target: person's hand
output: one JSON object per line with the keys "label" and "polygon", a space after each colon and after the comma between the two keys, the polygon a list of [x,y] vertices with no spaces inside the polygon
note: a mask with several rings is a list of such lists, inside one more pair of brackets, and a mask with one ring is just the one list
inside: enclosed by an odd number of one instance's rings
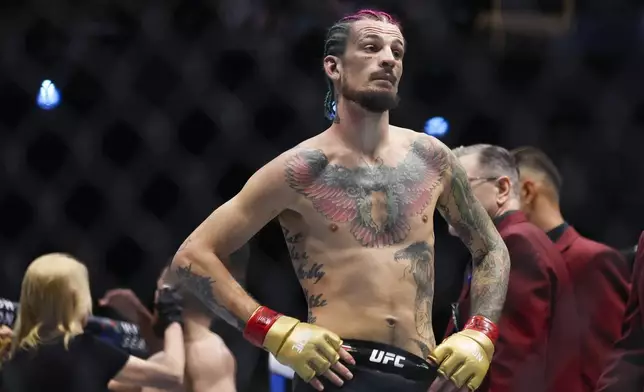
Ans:
{"label": "person's hand", "polygon": [[9,353],[13,336],[13,333],[12,329],[5,325],[0,325],[0,359],[3,359]]}
{"label": "person's hand", "polygon": [[438,366],[438,374],[452,381],[458,388],[467,387],[473,392],[480,386],[489,368],[494,352],[494,343],[498,336],[497,326],[489,320],[481,316],[474,316],[466,324],[463,330],[452,335],[435,348],[428,359]]}
{"label": "person's hand", "polygon": [[[354,363],[353,358],[341,346],[342,342],[337,335],[323,328],[308,323],[298,323],[288,335],[284,337],[283,343],[279,349],[271,351],[279,362],[292,368],[303,380],[309,382],[316,390],[323,390],[323,386],[317,376],[323,376],[337,386],[343,386],[342,378],[349,379],[353,377],[349,370],[339,361],[341,360],[347,363]],[[271,348],[275,348],[278,346],[273,344]]]}
{"label": "person's hand", "polygon": [[113,289],[106,292],[104,296],[99,301],[99,305],[102,306],[112,308],[127,320],[136,324],[140,323],[139,316],[142,314],[149,314],[149,312],[141,302],[140,300],[132,290],[128,289]]}
{"label": "person's hand", "polygon": [[248,321],[243,335],[254,344],[261,346],[274,355],[277,361],[293,369],[298,376],[304,381],[310,383],[313,388],[320,391],[324,389],[322,384],[318,377],[323,376],[337,386],[342,386],[344,383],[343,379],[349,380],[354,377],[341,361],[355,366],[355,361],[349,353],[342,348],[342,342],[338,335],[326,329],[307,323],[303,323],[296,319],[282,315],[265,307],[259,307]]}
{"label": "person's hand", "polygon": [[163,338],[166,328],[173,323],[176,322],[183,326],[182,313],[183,309],[181,304],[182,298],[175,288],[167,285],[157,291],[157,296],[155,302],[155,308],[158,316],[154,327],[154,331],[158,338]]}

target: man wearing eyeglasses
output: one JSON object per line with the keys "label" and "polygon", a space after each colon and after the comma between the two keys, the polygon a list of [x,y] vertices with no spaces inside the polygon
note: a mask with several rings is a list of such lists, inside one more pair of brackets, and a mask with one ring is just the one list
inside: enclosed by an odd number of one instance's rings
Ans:
{"label": "man wearing eyeglasses", "polygon": [[[569,275],[560,253],[544,232],[529,222],[520,210],[519,189],[519,174],[514,160],[508,151],[500,147],[489,145],[474,145],[453,150],[467,173],[473,193],[492,218],[510,253],[511,269],[506,302],[501,316],[499,329],[500,333],[496,351],[486,380],[477,391],[512,392],[562,391],[571,392],[580,390],[579,335],[573,322],[565,322],[575,319],[575,307]],[[457,330],[461,323],[460,318],[467,318],[469,311],[469,286],[466,282],[449,334]],[[455,235],[454,230],[450,226],[450,234]]]}

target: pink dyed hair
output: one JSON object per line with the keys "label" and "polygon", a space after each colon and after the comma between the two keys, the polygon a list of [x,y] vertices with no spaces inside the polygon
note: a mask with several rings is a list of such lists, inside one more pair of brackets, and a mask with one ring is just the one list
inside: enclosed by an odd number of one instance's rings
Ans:
{"label": "pink dyed hair", "polygon": [[356,13],[348,15],[342,18],[338,23],[348,23],[356,21],[368,19],[369,20],[374,20],[393,24],[400,27],[399,22],[391,15],[385,12],[376,10],[368,9],[364,9],[356,12]]}

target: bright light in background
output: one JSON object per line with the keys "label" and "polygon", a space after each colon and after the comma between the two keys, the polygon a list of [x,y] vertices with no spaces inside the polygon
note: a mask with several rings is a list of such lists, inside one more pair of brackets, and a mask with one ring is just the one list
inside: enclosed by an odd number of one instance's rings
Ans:
{"label": "bright light in background", "polygon": [[49,110],[53,109],[59,105],[60,101],[60,94],[53,82],[50,80],[44,80],[41,85],[37,99],[37,103],[40,108],[45,110]]}
{"label": "bright light in background", "polygon": [[426,134],[438,137],[444,136],[448,132],[449,128],[449,123],[442,117],[433,117],[428,120],[425,124],[424,131]]}

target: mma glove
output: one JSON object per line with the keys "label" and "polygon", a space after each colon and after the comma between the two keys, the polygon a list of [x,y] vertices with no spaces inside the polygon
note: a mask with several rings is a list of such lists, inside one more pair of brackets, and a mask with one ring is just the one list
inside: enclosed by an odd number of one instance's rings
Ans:
{"label": "mma glove", "polygon": [[181,299],[182,299],[177,290],[170,286],[164,286],[159,292],[155,306],[157,311],[158,316],[157,321],[154,326],[154,331],[158,338],[163,338],[166,328],[173,323],[176,322],[183,326]]}
{"label": "mma glove", "polygon": [[494,352],[494,345],[498,337],[498,328],[493,322],[482,316],[473,316],[466,324],[463,330],[450,336],[446,339],[430,354],[429,359],[438,366],[438,373],[449,379],[459,388],[466,386],[472,391],[476,390],[482,382],[489,368]]}
{"label": "mma glove", "polygon": [[306,382],[311,381],[315,376],[323,374],[340,359],[338,352],[341,348],[342,342],[337,335],[323,328],[307,323],[303,323],[296,319],[278,313],[268,308],[261,306],[256,310],[248,321],[244,331],[244,337],[256,346],[261,347],[272,353],[279,362],[291,368]]}

